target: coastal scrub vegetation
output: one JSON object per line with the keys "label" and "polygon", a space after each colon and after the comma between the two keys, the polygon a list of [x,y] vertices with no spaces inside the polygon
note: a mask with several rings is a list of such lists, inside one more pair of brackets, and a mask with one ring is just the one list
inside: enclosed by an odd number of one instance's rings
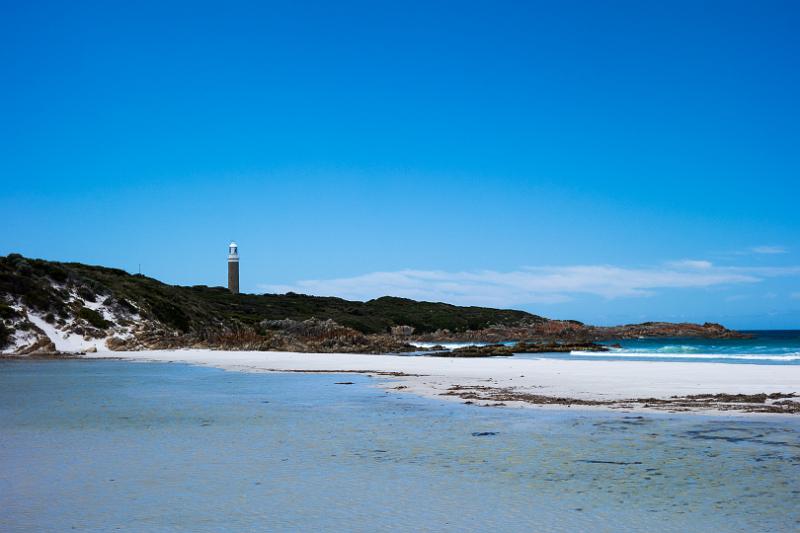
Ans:
{"label": "coastal scrub vegetation", "polygon": [[105,329],[113,324],[106,320],[96,311],[86,307],[81,307],[77,314],[78,318],[81,318],[85,320],[90,324],[95,327],[101,329]]}
{"label": "coastal scrub vegetation", "polygon": [[0,318],[15,312],[7,303],[17,301],[39,312],[64,318],[74,315],[101,330],[110,325],[99,313],[83,306],[74,311],[66,304],[70,292],[86,302],[110,297],[113,303],[144,318],[153,319],[179,332],[200,334],[211,330],[244,328],[260,330],[262,321],[288,319],[300,321],[316,318],[330,320],[364,334],[387,333],[395,326],[411,326],[417,334],[446,329],[455,332],[481,329],[494,325],[510,325],[545,322],[544,318],[523,311],[494,309],[481,307],[465,307],[386,296],[365,302],[353,301],[332,297],[321,297],[297,294],[232,294],[223,287],[169,285],[143,275],[132,275],[119,269],[25,258],[17,253],[0,258],[0,300]]}

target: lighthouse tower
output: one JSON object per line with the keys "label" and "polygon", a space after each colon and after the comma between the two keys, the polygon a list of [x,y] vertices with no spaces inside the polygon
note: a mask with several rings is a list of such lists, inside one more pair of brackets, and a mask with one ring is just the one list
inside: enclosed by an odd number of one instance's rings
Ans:
{"label": "lighthouse tower", "polygon": [[228,265],[228,287],[230,292],[234,294],[239,294],[239,261],[238,246],[235,242],[231,242],[229,246]]}

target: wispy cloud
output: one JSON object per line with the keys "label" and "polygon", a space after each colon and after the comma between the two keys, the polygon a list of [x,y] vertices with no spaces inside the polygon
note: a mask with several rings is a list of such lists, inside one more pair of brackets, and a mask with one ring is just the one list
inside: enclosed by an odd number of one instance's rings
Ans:
{"label": "wispy cloud", "polygon": [[741,294],[736,294],[725,297],[724,301],[728,302],[733,302],[745,300],[749,299],[750,297],[749,295]]}
{"label": "wispy cloud", "polygon": [[749,249],[750,252],[756,254],[784,254],[788,252],[787,248],[783,246],[771,245],[764,245],[760,246],[756,246]]}
{"label": "wispy cloud", "polygon": [[758,282],[767,277],[800,275],[800,267],[769,268],[718,267],[707,261],[683,260],[652,268],[629,268],[606,265],[593,265],[527,268],[506,272],[488,270],[454,272],[422,270],[405,270],[386,272],[376,272],[345,278],[300,281],[289,285],[260,285],[260,289],[270,292],[294,292],[362,300],[389,295],[432,301],[442,301],[456,304],[504,306],[537,303],[556,303],[571,300],[577,295],[586,294],[607,298],[640,297],[655,294],[659,289],[680,288],[698,288]]}
{"label": "wispy cloud", "polygon": [[668,265],[677,268],[702,269],[709,269],[713,267],[713,265],[711,262],[704,260],[698,260],[684,259],[686,260],[675,261],[668,263]]}

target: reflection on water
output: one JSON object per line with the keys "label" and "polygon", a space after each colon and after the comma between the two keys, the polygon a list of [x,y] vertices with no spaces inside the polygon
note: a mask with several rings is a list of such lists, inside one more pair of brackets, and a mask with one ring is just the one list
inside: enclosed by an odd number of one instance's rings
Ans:
{"label": "reflection on water", "polygon": [[370,377],[350,375],[245,374],[181,365],[130,363],[110,361],[0,362],[0,531],[62,531],[72,528],[96,530],[337,530],[458,531],[478,529],[505,531],[794,531],[800,526],[800,422],[789,418],[736,418],[570,411],[493,409],[439,402],[370,388]]}

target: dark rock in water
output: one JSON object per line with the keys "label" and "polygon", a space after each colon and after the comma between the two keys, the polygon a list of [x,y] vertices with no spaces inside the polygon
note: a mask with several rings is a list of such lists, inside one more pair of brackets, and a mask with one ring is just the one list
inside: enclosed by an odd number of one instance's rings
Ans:
{"label": "dark rock in water", "polygon": [[747,403],[758,403],[762,404],[769,400],[775,400],[787,398],[794,398],[798,396],[794,393],[782,393],[781,392],[768,394],[764,393],[750,395],[744,394],[728,394],[724,393],[716,394],[709,394],[691,395],[683,397],[672,396],[672,398],[678,398],[703,402]]}
{"label": "dark rock in water", "polygon": [[446,357],[481,357],[504,356],[510,356],[514,354],[510,347],[500,344],[495,345],[477,346],[467,346],[455,349],[449,352],[442,352],[441,355],[435,354],[436,355]]}
{"label": "dark rock in water", "polygon": [[518,342],[513,348],[513,353],[543,353],[581,351],[604,352],[609,351],[609,347],[591,342],[562,342],[538,343]]}
{"label": "dark rock in water", "polygon": [[493,344],[481,346],[473,345],[454,349],[451,351],[441,351],[432,353],[428,355],[439,357],[478,357],[511,356],[517,353],[537,353],[570,352],[575,350],[600,352],[609,351],[608,347],[598,344],[590,342],[580,343],[560,343],[556,342],[540,343],[519,342],[512,346],[500,344]]}
{"label": "dark rock in water", "polygon": [[[793,414],[800,415],[800,397],[795,393],[784,393],[780,392],[749,395],[739,394],[702,394],[690,396],[675,396],[668,398],[632,398],[615,401],[573,398],[538,395],[509,388],[480,385],[454,385],[441,395],[461,398],[467,403],[483,402],[484,406],[498,406],[508,402],[522,402],[536,405],[585,406],[604,406],[612,408],[625,408],[640,407],[672,412],[713,409],[723,411],[734,411],[760,413]],[[645,425],[649,422],[647,418],[639,416],[628,416],[612,422],[619,430],[627,426],[638,426]],[[582,461],[586,462],[603,462],[601,461]],[[650,436],[658,436],[654,433]]]}

